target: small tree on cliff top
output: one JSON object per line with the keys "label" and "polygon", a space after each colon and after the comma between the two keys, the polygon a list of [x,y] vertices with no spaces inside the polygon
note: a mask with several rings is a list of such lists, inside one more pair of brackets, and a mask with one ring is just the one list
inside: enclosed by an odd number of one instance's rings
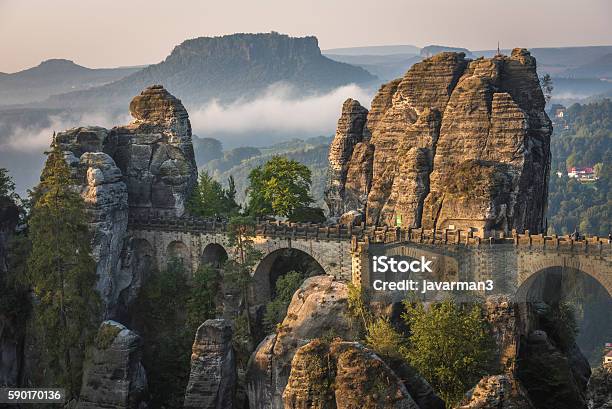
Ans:
{"label": "small tree on cliff top", "polygon": [[77,396],[80,387],[83,355],[87,345],[92,341],[100,317],[99,298],[94,288],[97,280],[94,261],[91,256],[90,236],[84,202],[80,196],[71,186],[70,172],[61,150],[55,140],[48,156],[41,180],[34,193],[34,203],[30,220],[30,235],[32,247],[28,262],[28,277],[37,300],[35,304],[35,323],[41,344],[41,368],[45,368],[55,386],[64,386],[71,396]]}

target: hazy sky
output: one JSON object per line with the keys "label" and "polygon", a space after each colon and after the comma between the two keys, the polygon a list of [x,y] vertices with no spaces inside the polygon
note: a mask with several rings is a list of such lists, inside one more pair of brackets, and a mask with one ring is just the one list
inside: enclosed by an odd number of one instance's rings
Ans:
{"label": "hazy sky", "polygon": [[310,0],[176,0],[172,1],[138,0],[0,0],[0,72],[13,72],[36,65],[42,60],[52,58],[66,58],[88,67],[105,67],[155,63],[164,59],[174,46],[188,38],[219,35],[237,32],[268,32],[272,30],[296,36],[317,35],[322,49],[329,48],[372,45],[411,44],[419,46],[438,44],[466,47],[472,49],[494,49],[499,39],[503,48],[551,46],[588,45],[612,45],[612,0]]}

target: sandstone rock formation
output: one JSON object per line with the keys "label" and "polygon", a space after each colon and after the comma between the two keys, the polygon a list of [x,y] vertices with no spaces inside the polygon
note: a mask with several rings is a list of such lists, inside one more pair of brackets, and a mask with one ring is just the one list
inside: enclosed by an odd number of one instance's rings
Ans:
{"label": "sandstone rock formation", "polygon": [[316,276],[307,279],[295,293],[288,308],[287,314],[276,334],[270,335],[262,341],[252,355],[247,374],[247,390],[250,409],[283,408],[282,396],[291,371],[291,362],[297,349],[313,339],[332,334],[347,340],[356,339],[357,329],[352,326],[347,315],[347,306],[348,288],[346,284],[336,280],[330,276]]}
{"label": "sandstone rock formation", "polygon": [[232,345],[232,330],[230,322],[222,319],[212,319],[206,321],[198,328],[193,347],[191,361],[191,370],[184,403],[184,408],[230,409],[234,407],[237,377],[235,356]]}
{"label": "sandstone rock formation", "polygon": [[365,111],[353,100],[346,100],[330,154],[330,175],[327,201],[331,217],[339,217],[345,212],[355,210],[365,213],[369,223],[443,229],[452,228],[475,231],[482,236],[496,231],[525,230],[542,232],[547,195],[547,182],[550,165],[550,144],[551,124],[544,110],[545,103],[537,75],[535,59],[525,49],[514,49],[510,57],[499,55],[489,59],[468,60],[463,53],[443,52],[416,64],[402,78],[383,85],[373,100],[361,136],[359,132]]}
{"label": "sandstone rock formation", "polygon": [[518,382],[507,375],[498,375],[496,376],[488,376],[482,379],[473,390],[469,392],[467,400],[457,409],[536,409],[533,405]]}
{"label": "sandstone rock formation", "polygon": [[335,215],[340,215],[354,208],[362,207],[357,203],[347,203],[345,191],[346,185],[347,175],[351,157],[357,144],[362,142],[364,126],[367,118],[368,111],[356,101],[349,98],[343,103],[342,114],[338,122],[336,135],[330,147],[329,156],[329,184],[325,192],[325,198],[331,213]]}
{"label": "sandstone rock formation", "polygon": [[310,408],[310,407],[347,409],[352,408],[394,408],[419,409],[401,380],[376,354],[355,342],[345,342],[337,340],[328,345],[320,340],[314,340],[297,350],[292,360],[291,371],[283,397],[285,409]]}
{"label": "sandstone rock formation", "polygon": [[145,371],[140,361],[142,353],[142,342],[139,336],[119,323],[112,321],[105,321],[101,325],[96,338],[90,360],[85,365],[80,397],[77,408],[81,409],[92,408],[146,408],[147,390],[147,380]]}
{"label": "sandstone rock formation", "polygon": [[590,370],[588,363],[568,334],[559,333],[560,324],[551,321],[550,306],[545,304],[514,303],[508,296],[492,296],[485,300],[485,319],[490,323],[498,351],[498,369],[500,374],[483,378],[471,393],[460,408],[568,408],[581,408],[586,406],[586,393]]}
{"label": "sandstone rock formation", "polygon": [[193,152],[191,127],[187,112],[181,102],[157,84],[147,88],[130,103],[130,113],[134,119],[132,123],[110,129],[92,126],[75,128],[57,134],[56,140],[64,151],[66,159],[73,171],[75,183],[86,203],[91,219],[90,227],[93,233],[93,255],[97,264],[98,288],[106,307],[106,317],[119,318],[122,312],[135,296],[142,280],[141,273],[137,271],[139,264],[131,259],[138,256],[127,233],[128,214],[151,212],[179,216],[183,214],[185,203],[197,179],[197,170]]}
{"label": "sandstone rock formation", "polygon": [[589,381],[588,388],[588,409],[612,409],[612,363],[608,363],[594,370]]}

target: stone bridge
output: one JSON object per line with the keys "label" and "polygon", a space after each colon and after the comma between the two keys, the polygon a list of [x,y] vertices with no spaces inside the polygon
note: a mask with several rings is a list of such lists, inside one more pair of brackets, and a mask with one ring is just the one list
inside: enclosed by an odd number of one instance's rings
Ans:
{"label": "stone bridge", "polygon": [[[305,256],[314,260],[325,273],[371,290],[375,280],[394,280],[406,278],[373,271],[371,257],[384,255],[412,259],[425,258],[432,261],[432,273],[422,277],[415,276],[410,278],[440,281],[479,281],[494,280],[496,292],[528,297],[520,289],[522,284],[534,280],[539,272],[582,272],[593,278],[612,296],[612,244],[608,238],[591,237],[575,240],[569,236],[548,236],[514,232],[507,238],[502,232],[486,238],[476,236],[471,232],[456,230],[435,231],[420,229],[398,229],[376,226],[324,225],[271,222],[258,222],[253,231],[255,247],[264,254],[253,273],[257,300],[263,302],[270,298],[274,283],[271,277],[274,262],[285,253]],[[164,266],[171,257],[181,258],[189,272],[195,271],[202,263],[217,265],[229,258],[235,257],[235,250],[230,246],[225,222],[198,218],[170,218],[151,215],[130,217],[129,231],[140,254],[151,259],[157,266]]]}

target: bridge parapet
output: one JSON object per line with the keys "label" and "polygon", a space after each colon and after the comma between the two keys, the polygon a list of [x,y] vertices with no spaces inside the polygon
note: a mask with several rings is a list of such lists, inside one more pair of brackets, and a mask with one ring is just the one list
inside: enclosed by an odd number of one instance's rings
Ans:
{"label": "bridge parapet", "polygon": [[[528,231],[521,233],[514,231],[509,235],[499,232],[484,238],[474,234],[474,232],[455,229],[440,230],[417,228],[394,228],[386,226],[349,225],[302,223],[258,220],[252,231],[254,235],[273,238],[288,239],[309,239],[329,241],[351,240],[355,243],[398,243],[402,242],[428,244],[478,246],[485,245],[512,244],[517,247],[544,250],[548,249],[560,252],[572,252],[612,255],[612,240],[595,236],[578,238],[568,235],[560,236],[554,235],[532,234]],[[130,228],[135,229],[170,231],[190,233],[223,233],[228,231],[227,220],[189,216],[178,218],[151,212],[130,214]]]}
{"label": "bridge parapet", "polygon": [[[476,235],[472,232],[455,229],[446,229],[442,230],[415,228],[408,228],[404,229],[383,227],[385,228],[375,228],[366,235],[367,239],[362,242],[381,244],[389,244],[403,242],[425,244],[478,246],[485,245],[495,245],[512,244],[516,247],[538,250],[552,250],[560,252],[576,252],[594,254],[603,254],[612,255],[612,239],[595,236],[575,238],[569,235],[558,236],[554,235],[532,234],[528,231],[521,233],[514,231],[507,237],[503,232],[484,238]],[[357,238],[357,242],[363,241]]]}

